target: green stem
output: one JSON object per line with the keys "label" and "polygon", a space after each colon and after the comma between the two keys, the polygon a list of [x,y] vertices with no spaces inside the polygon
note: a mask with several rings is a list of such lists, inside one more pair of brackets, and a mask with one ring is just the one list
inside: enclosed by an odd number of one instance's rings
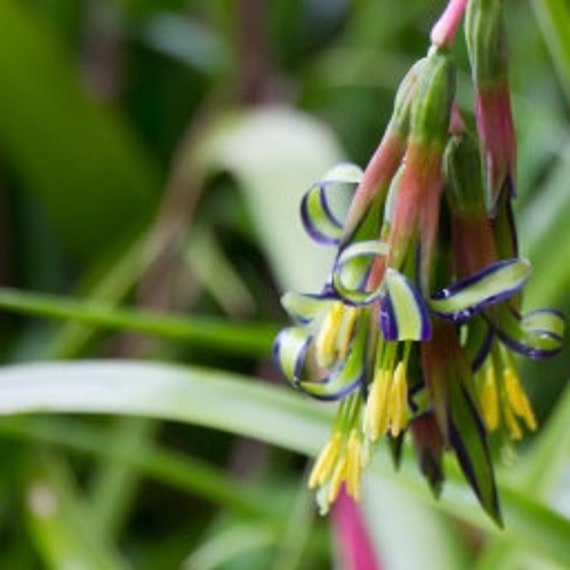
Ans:
{"label": "green stem", "polygon": [[44,294],[27,292],[0,287],[0,308],[11,311],[35,316],[72,321],[110,329],[127,330],[178,341],[186,341],[200,347],[222,350],[228,353],[251,356],[262,356],[270,353],[273,340],[278,331],[277,326],[266,323],[233,323],[214,318],[191,315],[187,317],[159,315],[127,308],[118,308],[108,303],[92,301],[84,301]]}

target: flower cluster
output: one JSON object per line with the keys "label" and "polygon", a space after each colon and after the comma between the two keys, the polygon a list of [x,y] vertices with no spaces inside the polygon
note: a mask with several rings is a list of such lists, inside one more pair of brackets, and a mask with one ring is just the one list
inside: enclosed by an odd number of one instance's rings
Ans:
{"label": "flower cluster", "polygon": [[[561,348],[564,320],[558,312],[546,308],[522,313],[522,290],[531,273],[530,263],[519,255],[511,204],[515,194],[515,141],[508,86],[502,0],[452,0],[431,33],[432,45],[427,56],[415,64],[404,78],[396,95],[392,117],[377,149],[364,171],[352,164],[337,165],[306,192],[301,205],[301,217],[308,234],[318,242],[336,248],[334,267],[319,294],[286,293],[281,302],[296,324],[283,330],[275,342],[275,357],[286,377],[300,390],[318,399],[340,401],[331,436],[316,461],[309,480],[323,513],[335,501],[343,484],[351,497],[359,498],[361,474],[380,438],[386,436],[397,462],[404,436],[410,432],[423,472],[437,495],[444,481],[442,454],[446,449],[454,452],[466,478],[486,511],[501,525],[501,517],[489,448],[491,432],[516,440],[538,425],[518,375],[515,352],[531,358],[548,358]],[[469,133],[455,103],[455,65],[450,48],[464,11],[466,35],[475,91],[476,137]]]}

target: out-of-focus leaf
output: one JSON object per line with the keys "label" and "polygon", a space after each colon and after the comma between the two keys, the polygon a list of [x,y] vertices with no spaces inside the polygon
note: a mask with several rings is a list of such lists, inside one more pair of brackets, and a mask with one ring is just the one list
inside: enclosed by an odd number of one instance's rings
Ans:
{"label": "out-of-focus leaf", "polygon": [[45,567],[55,570],[69,569],[80,570],[120,570],[128,567],[99,536],[97,529],[91,526],[89,513],[85,508],[62,467],[56,460],[44,457],[35,462],[25,489],[25,506],[29,527]]}
{"label": "out-of-focus leaf", "polygon": [[[331,422],[330,407],[306,400],[285,390],[253,382],[233,374],[165,365],[119,361],[89,361],[72,363],[54,363],[6,367],[0,370],[0,414],[73,412],[78,413],[115,413],[144,416],[192,423],[252,437],[305,454],[315,455],[327,437]],[[519,543],[549,559],[570,566],[570,555],[567,539],[570,534],[570,521],[546,506],[536,502],[529,496],[503,483],[501,490],[504,518],[507,529],[502,535],[512,543]],[[457,468],[447,468],[448,482],[438,507],[493,533],[498,532],[477,505],[475,498],[458,474]],[[374,462],[372,470],[426,500],[431,499],[417,471],[410,472],[411,463],[406,456],[399,474],[393,476],[386,453]]]}
{"label": "out-of-focus leaf", "polygon": [[570,5],[567,0],[533,0],[532,4],[537,18],[541,27],[544,39],[549,49],[561,83],[565,90],[568,101],[570,102],[570,35],[569,31],[570,23]]}
{"label": "out-of-focus leaf", "polygon": [[187,18],[166,14],[157,14],[150,18],[148,23],[143,30],[143,38],[149,46],[195,69],[210,74],[218,74],[227,67],[229,58],[225,45],[218,36],[204,26]]}
{"label": "out-of-focus leaf", "polygon": [[333,133],[315,119],[284,107],[273,107],[222,117],[204,138],[199,160],[206,170],[212,172],[226,170],[236,178],[245,197],[260,238],[281,286],[285,289],[314,290],[321,287],[332,260],[332,254],[310,242],[303,229],[299,214],[299,207],[303,193],[333,165],[341,160],[342,153]]}
{"label": "out-of-focus leaf", "polygon": [[187,492],[195,494],[221,505],[248,518],[261,518],[267,522],[274,514],[272,508],[255,489],[250,489],[240,485],[220,469],[196,458],[188,457],[160,448],[150,441],[144,445],[124,447],[116,436],[117,430],[97,427],[78,422],[71,424],[67,418],[61,421],[56,418],[4,418],[0,423],[0,432],[2,436],[52,445],[98,459],[108,464],[119,464],[127,465],[139,474]]}
{"label": "out-of-focus leaf", "polygon": [[208,317],[164,316],[132,309],[118,308],[111,303],[95,301],[80,301],[53,296],[0,288],[0,307],[31,315],[72,321],[117,330],[126,330],[191,343],[209,348],[216,347],[233,354],[256,356],[269,354],[277,329],[274,325],[259,323],[232,323]]}
{"label": "out-of-focus leaf", "polygon": [[[442,514],[418,501],[387,480],[367,481],[365,488],[366,501],[361,505],[382,566],[394,570],[414,570],[424,567],[429,559],[429,567],[459,570],[467,567],[467,558],[456,530]],[[405,547],[412,536],[413,548]],[[385,511],[391,513],[391,517],[381,516]]]}
{"label": "out-of-focus leaf", "polygon": [[[534,271],[525,290],[525,296],[530,302],[529,307],[544,303],[553,303],[561,298],[568,288],[570,281],[570,265],[568,261],[570,254],[570,227],[567,222],[570,211],[570,197],[566,190],[570,176],[570,144],[561,153],[560,159],[550,173],[545,182],[538,190],[521,215],[521,226],[524,242],[528,243],[525,253],[533,263]],[[556,244],[555,248],[550,244]]]}
{"label": "out-of-focus leaf", "polygon": [[6,159],[14,168],[27,188],[39,199],[70,251],[82,255],[97,253],[101,248],[150,216],[158,186],[157,172],[152,159],[139,143],[124,121],[110,110],[97,105],[83,92],[71,62],[50,32],[25,4],[12,0],[4,0],[0,6],[0,148]]}

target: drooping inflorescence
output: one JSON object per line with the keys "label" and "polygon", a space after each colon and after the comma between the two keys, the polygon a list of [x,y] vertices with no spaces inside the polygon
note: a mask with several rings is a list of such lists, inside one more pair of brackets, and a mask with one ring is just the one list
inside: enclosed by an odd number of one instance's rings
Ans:
{"label": "drooping inflorescence", "polygon": [[[275,342],[275,358],[286,376],[295,387],[318,399],[340,401],[330,438],[316,461],[309,480],[322,512],[327,512],[343,485],[352,497],[359,498],[361,473],[380,438],[387,437],[396,460],[404,437],[410,432],[422,471],[437,495],[444,480],[442,456],[446,449],[454,452],[466,478],[486,511],[498,524],[502,523],[489,446],[489,434],[496,433],[516,441],[538,424],[518,374],[515,354],[541,359],[554,355],[561,347],[565,320],[557,311],[542,308],[524,314],[522,292],[532,270],[529,261],[520,256],[511,204],[515,194],[516,151],[508,82],[503,0],[452,0],[432,32],[430,52],[410,69],[396,94],[393,113],[379,145],[364,171],[352,164],[339,164],[308,190],[300,207],[305,229],[317,242],[337,248],[334,265],[320,292],[311,294],[286,293],[281,302],[296,324],[283,330]],[[451,49],[456,29],[465,11],[466,36],[475,91],[476,134],[469,133],[455,102],[455,65]],[[351,196],[350,204],[341,215],[338,197]]]}

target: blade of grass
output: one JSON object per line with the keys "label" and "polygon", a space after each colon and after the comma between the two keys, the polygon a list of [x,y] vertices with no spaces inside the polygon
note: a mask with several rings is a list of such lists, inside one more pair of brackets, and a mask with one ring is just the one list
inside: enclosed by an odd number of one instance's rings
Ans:
{"label": "blade of grass", "polygon": [[68,298],[8,289],[0,289],[0,308],[30,315],[56,319],[63,319],[115,330],[126,330],[191,343],[203,347],[224,351],[228,353],[249,356],[260,356],[269,354],[278,328],[274,325],[259,323],[233,323],[223,320],[206,317],[188,316],[166,316],[125,308],[119,308],[112,304],[98,301],[81,301]]}

